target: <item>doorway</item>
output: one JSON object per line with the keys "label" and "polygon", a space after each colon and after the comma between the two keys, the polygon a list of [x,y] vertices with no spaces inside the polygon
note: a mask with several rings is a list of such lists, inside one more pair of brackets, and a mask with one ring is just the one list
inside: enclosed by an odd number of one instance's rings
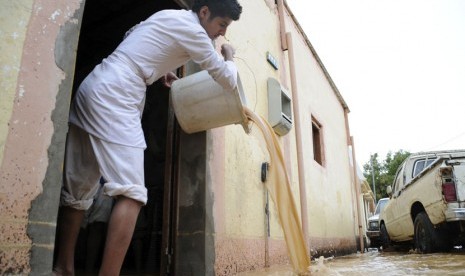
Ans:
{"label": "doorway", "polygon": [[[173,216],[177,213],[172,211],[176,198],[173,194],[173,187],[177,185],[175,177],[177,173],[176,163],[179,144],[177,137],[178,129],[169,101],[169,89],[165,87],[158,81],[147,88],[146,103],[142,119],[142,124],[147,145],[145,152],[145,184],[148,191],[148,200],[147,205],[143,207],[139,215],[131,244],[126,255],[121,272],[125,275],[133,275],[148,274],[153,275],[166,274],[172,264],[167,262],[167,258],[162,253],[162,247],[171,246],[170,238]],[[182,2],[170,0],[93,0],[86,1],[83,15],[77,54],[73,90],[74,92],[81,82],[91,70],[113,51],[121,41],[126,31],[159,10],[168,9],[180,9],[181,5],[185,6]],[[76,248],[76,272],[81,273],[93,273],[97,271],[100,263],[106,234],[94,236],[93,227],[83,224]]]}

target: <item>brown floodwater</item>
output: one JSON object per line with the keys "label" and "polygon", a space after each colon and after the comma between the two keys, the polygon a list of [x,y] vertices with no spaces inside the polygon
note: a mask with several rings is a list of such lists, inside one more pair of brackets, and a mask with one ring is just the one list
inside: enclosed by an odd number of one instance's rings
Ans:
{"label": "brown floodwater", "polygon": [[[379,252],[375,249],[362,254],[360,253],[334,258],[321,258],[311,263],[311,275],[336,275],[351,276],[380,275],[385,276],[412,275],[465,275],[465,253],[461,250],[456,250],[451,253],[420,254],[409,252]],[[263,276],[267,275],[282,276],[292,276],[296,275],[291,266],[276,266],[263,271],[238,274],[244,276]]]}

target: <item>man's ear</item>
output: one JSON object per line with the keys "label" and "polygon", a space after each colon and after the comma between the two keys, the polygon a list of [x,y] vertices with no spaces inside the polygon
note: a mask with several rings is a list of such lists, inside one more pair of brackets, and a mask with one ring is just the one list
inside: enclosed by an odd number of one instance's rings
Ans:
{"label": "man's ear", "polygon": [[210,12],[208,6],[202,6],[199,11],[199,17],[202,19],[208,19],[210,14]]}

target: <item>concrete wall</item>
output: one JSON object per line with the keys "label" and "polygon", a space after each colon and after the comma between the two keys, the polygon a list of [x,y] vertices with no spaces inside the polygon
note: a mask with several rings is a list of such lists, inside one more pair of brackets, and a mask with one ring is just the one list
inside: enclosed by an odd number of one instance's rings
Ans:
{"label": "concrete wall", "polygon": [[[303,163],[306,192],[308,231],[305,235],[308,240],[312,256],[342,254],[356,251],[357,242],[355,196],[348,146],[349,140],[345,116],[348,111],[346,106],[320,61],[290,14],[285,12],[286,31],[292,34],[296,59],[295,66],[300,113],[293,116],[300,116],[303,143],[304,165]],[[216,256],[216,272],[222,275],[264,266],[268,260],[273,264],[288,262],[283,235],[273,203],[271,202],[270,235],[267,239],[266,218],[265,214],[266,190],[260,179],[260,169],[262,162],[269,162],[269,157],[259,130],[254,127],[251,134],[245,134],[241,126],[236,125],[210,131],[213,150],[209,163],[212,168],[212,188],[214,195],[213,216],[215,220]],[[241,79],[246,91],[249,108],[266,119],[268,115],[267,78],[272,77],[278,79],[285,88],[292,92],[288,51],[281,51],[279,15],[274,1],[243,1],[244,11],[240,20],[232,24],[226,37],[237,48],[235,61],[239,68]],[[296,131],[295,126],[290,133],[279,138],[291,180],[291,188],[299,211],[301,207],[296,142]],[[324,143],[325,161],[323,166],[314,161],[312,141],[312,116],[321,123]],[[266,52],[270,52],[278,60],[279,70],[274,70],[266,60]]]}
{"label": "concrete wall", "polygon": [[[1,211],[0,264],[0,273],[25,273],[42,274],[50,271],[59,193],[65,136],[67,129],[67,119],[79,25],[80,1],[56,1],[52,3],[45,1],[19,0],[21,1],[2,1],[0,10],[2,29],[0,33],[1,61],[2,67],[1,73],[0,140],[0,207]],[[31,263],[37,264],[31,269]]]}
{"label": "concrete wall", "polygon": [[[348,139],[345,127],[344,109],[328,79],[316,58],[311,52],[305,40],[295,34],[294,42],[297,59],[295,64],[298,83],[299,98],[300,114],[302,122],[302,133],[303,139],[308,141],[303,148],[305,164],[306,194],[308,205],[309,236],[312,254],[317,254],[334,252],[343,248],[347,250],[354,246],[354,229],[355,217],[352,175],[347,141]],[[325,160],[323,166],[313,160],[313,147],[310,141],[312,134],[312,115],[322,126],[322,132]],[[298,32],[294,29],[293,34]]]}
{"label": "concrete wall", "polygon": [[[266,189],[260,178],[261,172],[261,164],[270,160],[261,132],[257,127],[252,125],[252,131],[248,136],[240,125],[234,125],[210,131],[212,147],[209,163],[212,174],[212,181],[211,185],[214,196],[213,215],[215,223],[215,245],[216,255],[215,270],[218,275],[226,275],[240,271],[245,271],[265,266],[266,257],[266,219],[265,215]],[[268,112],[267,85],[267,78],[272,77],[279,79],[284,70],[274,70],[266,60],[266,51],[271,52],[282,64],[284,53],[280,50],[279,37],[279,19],[274,1],[241,1],[243,12],[239,21],[231,24],[225,39],[236,47],[235,61],[238,66],[241,79],[248,102],[248,107],[256,113],[267,118]],[[287,262],[287,253],[282,232],[277,221],[277,216],[274,212],[271,221],[271,236],[269,248],[269,261],[274,264]],[[287,149],[287,157],[289,157],[290,135],[280,140]]]}

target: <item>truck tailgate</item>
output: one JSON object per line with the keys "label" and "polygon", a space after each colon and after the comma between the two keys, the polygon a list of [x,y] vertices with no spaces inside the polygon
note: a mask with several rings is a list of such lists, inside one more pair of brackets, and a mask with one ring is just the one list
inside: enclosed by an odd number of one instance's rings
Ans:
{"label": "truck tailgate", "polygon": [[465,159],[460,159],[456,161],[458,161],[454,166],[454,172],[455,178],[454,180],[456,184],[457,195],[458,197],[458,202],[460,202],[460,207],[465,207]]}

